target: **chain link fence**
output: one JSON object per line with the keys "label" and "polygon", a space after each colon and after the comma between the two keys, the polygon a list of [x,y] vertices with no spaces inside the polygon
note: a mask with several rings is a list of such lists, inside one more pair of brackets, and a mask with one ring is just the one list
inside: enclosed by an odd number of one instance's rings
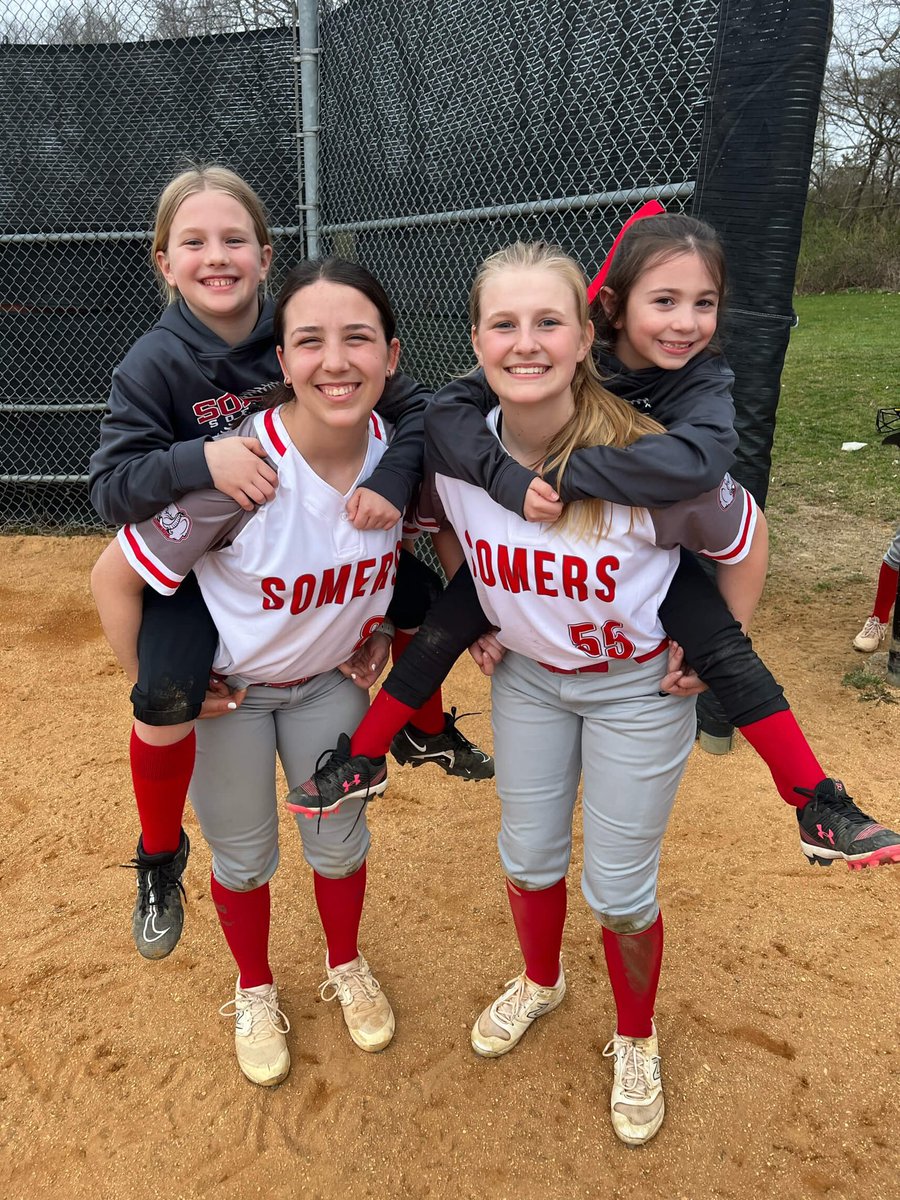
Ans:
{"label": "chain link fence", "polygon": [[[670,208],[695,207],[705,178],[713,220],[728,237],[729,213],[718,205],[715,182],[740,148],[735,126],[766,99],[765,70],[785,44],[810,47],[812,88],[799,106],[789,95],[778,111],[816,114],[815,71],[827,40],[828,0],[446,0],[317,0],[246,5],[240,0],[160,0],[128,7],[126,0],[82,0],[77,5],[0,2],[0,107],[6,136],[0,154],[0,410],[4,430],[0,466],[0,529],[96,528],[83,481],[115,365],[162,309],[148,260],[153,203],[161,185],[189,160],[221,161],[249,179],[266,202],[277,233],[274,282],[309,246],[361,260],[382,280],[398,311],[405,370],[434,386],[471,367],[465,300],[474,268],[485,255],[517,238],[546,237],[570,251],[590,274],[626,216],[645,198],[658,197]],[[757,55],[747,97],[721,78],[723,60],[735,72],[747,47]],[[805,132],[787,152],[799,169],[791,193],[805,193]],[[790,217],[782,274],[793,280],[793,232],[800,220]],[[773,104],[772,120],[752,145],[781,145]],[[774,188],[754,162],[752,183],[763,204]],[[746,256],[756,254],[752,222],[742,225]],[[794,68],[787,61],[774,72],[783,83]]]}
{"label": "chain link fence", "polygon": [[239,11],[213,11],[210,5],[117,6],[107,0],[48,8],[0,2],[0,108],[4,129],[0,163],[0,416],[3,432],[0,466],[0,526],[28,530],[97,527],[85,484],[88,459],[95,447],[112,371],[132,343],[155,322],[164,306],[148,259],[155,196],[169,177],[192,161],[223,161],[259,184],[277,233],[277,262],[288,264],[302,255],[298,190],[296,25],[289,7],[268,16],[282,22],[268,29],[246,29]]}
{"label": "chain link fence", "polygon": [[497,0],[491,3],[450,0],[428,6],[400,0],[325,0],[320,5],[322,202],[319,228],[326,250],[362,260],[384,284],[397,309],[405,367],[433,386],[473,366],[466,319],[468,289],[477,264],[490,252],[516,239],[547,238],[571,252],[588,272],[599,265],[621,222],[644,198],[658,197],[677,209],[692,196],[720,6],[713,0],[666,0],[627,5],[618,0]]}

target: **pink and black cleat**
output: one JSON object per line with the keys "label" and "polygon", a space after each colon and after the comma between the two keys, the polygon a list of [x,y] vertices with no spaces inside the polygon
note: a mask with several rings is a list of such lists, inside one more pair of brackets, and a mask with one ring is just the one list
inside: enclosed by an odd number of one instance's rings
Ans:
{"label": "pink and black cleat", "polygon": [[795,788],[799,794],[810,797],[804,808],[797,810],[801,847],[811,865],[830,866],[834,860],[845,860],[851,870],[900,862],[900,835],[876,821],[858,808],[839,780],[825,778],[812,790]]}
{"label": "pink and black cleat", "polygon": [[322,755],[312,777],[289,792],[285,805],[290,811],[311,818],[327,817],[338,810],[343,803],[356,800],[370,801],[385,791],[387,783],[386,758],[373,759],[360,755],[350,756],[350,738],[343,733],[338,736],[338,746]]}

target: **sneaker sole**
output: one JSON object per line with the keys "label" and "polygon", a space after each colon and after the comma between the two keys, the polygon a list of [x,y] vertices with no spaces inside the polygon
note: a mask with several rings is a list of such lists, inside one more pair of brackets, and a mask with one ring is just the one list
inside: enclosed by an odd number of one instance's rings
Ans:
{"label": "sneaker sole", "polygon": [[328,817],[340,809],[343,804],[355,800],[371,799],[375,796],[383,794],[388,785],[388,779],[384,778],[381,782],[351,791],[329,806],[312,807],[310,803],[306,803],[299,801],[291,801],[290,796],[295,793],[291,792],[285,802],[287,809],[292,812],[308,818]]}
{"label": "sneaker sole", "polygon": [[276,1066],[276,1070],[280,1073],[263,1078],[257,1078],[251,1072],[253,1068],[247,1068],[238,1060],[238,1064],[244,1077],[255,1085],[263,1087],[271,1087],[276,1086],[286,1079],[290,1071],[291,1065],[289,1057],[283,1068]]}
{"label": "sneaker sole", "polygon": [[476,774],[446,766],[437,758],[430,758],[400,757],[392,751],[392,755],[399,765],[409,765],[415,769],[427,765],[434,765],[438,767],[448,776],[461,779],[465,781],[481,781],[495,778],[493,766],[489,774]]}
{"label": "sneaker sole", "polygon": [[809,865],[829,867],[836,861],[845,861],[850,870],[859,870],[867,868],[900,863],[900,846],[884,847],[869,854],[852,857],[847,856],[840,852],[808,848],[801,843],[801,848],[808,861]]}

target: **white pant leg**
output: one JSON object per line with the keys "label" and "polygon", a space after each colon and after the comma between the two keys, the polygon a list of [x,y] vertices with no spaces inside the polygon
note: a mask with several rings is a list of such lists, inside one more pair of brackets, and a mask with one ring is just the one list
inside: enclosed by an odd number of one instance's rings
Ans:
{"label": "white pant leg", "polygon": [[[232,891],[252,890],[270,880],[278,864],[278,800],[275,789],[276,742],[291,787],[309,777],[320,754],[336,744],[337,733],[353,731],[368,706],[367,694],[337,672],[328,672],[296,688],[284,689],[251,686],[242,705],[233,714],[197,723],[197,756],[190,788],[191,801],[213,856],[213,872],[221,884]],[[322,823],[297,816],[307,862],[322,874],[336,876],[352,873],[364,861],[370,841],[361,802],[353,802]],[[357,815],[359,820],[350,839],[343,841]]]}
{"label": "white pant leg", "polygon": [[582,738],[584,859],[581,890],[599,922],[617,933],[637,933],[649,927],[658,915],[657,884],[661,844],[696,731],[695,701],[657,694],[663,668],[657,659],[620,673],[577,676],[578,702],[584,717]]}
{"label": "white pant leg", "polygon": [[[334,747],[340,732],[352,734],[369,707],[368,693],[336,671],[321,675],[298,690],[303,696],[301,704],[279,708],[275,713],[278,754],[283,764],[289,790],[312,776],[321,753]],[[309,865],[321,875],[330,878],[342,878],[356,872],[366,858],[371,842],[362,801],[350,801],[323,820],[296,815],[295,819],[302,841],[304,857]]]}
{"label": "white pant leg", "polygon": [[896,570],[900,570],[900,525],[897,530],[884,556],[884,562]]}
{"label": "white pant leg", "polygon": [[496,783],[501,802],[501,825],[497,843],[503,870],[510,879],[527,891],[550,887],[567,874],[571,854],[573,813],[580,775],[581,718],[567,709],[558,698],[563,677],[545,671],[527,658],[509,651],[492,676],[492,719]]}

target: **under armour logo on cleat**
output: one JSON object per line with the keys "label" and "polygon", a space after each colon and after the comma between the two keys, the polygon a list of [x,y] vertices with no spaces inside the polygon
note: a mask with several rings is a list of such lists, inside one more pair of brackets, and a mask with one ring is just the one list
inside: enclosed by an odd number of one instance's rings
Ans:
{"label": "under armour logo on cleat", "polygon": [[357,773],[352,780],[343,782],[342,786],[345,793],[349,791],[350,787],[355,784],[357,785],[361,783],[360,775]]}
{"label": "under armour logo on cleat", "polygon": [[823,840],[828,840],[833,847],[834,844],[834,835],[832,830],[830,829],[826,832],[820,823],[816,826],[819,837]]}

